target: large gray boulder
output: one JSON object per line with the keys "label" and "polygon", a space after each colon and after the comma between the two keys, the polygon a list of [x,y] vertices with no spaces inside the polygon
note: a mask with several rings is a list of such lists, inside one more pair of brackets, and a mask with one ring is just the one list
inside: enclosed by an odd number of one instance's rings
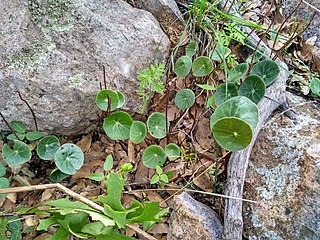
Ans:
{"label": "large gray boulder", "polygon": [[[37,118],[40,130],[60,134],[72,134],[84,130],[97,118],[99,111],[95,106],[95,95],[100,89],[99,85],[103,78],[102,65],[106,67],[107,88],[121,90],[127,98],[126,110],[139,111],[141,103],[135,93],[138,85],[136,78],[136,72],[144,68],[155,61],[163,61],[168,55],[170,42],[151,13],[134,8],[124,1],[118,0],[2,0],[0,6],[0,20],[1,24],[0,39],[0,111],[8,120],[19,120],[27,124],[30,128],[34,128],[32,116],[26,105],[19,98],[15,91],[20,91],[24,99],[28,101],[34,111]],[[7,128],[1,119],[0,124],[0,131]]]}
{"label": "large gray boulder", "polygon": [[250,162],[246,177],[245,190],[245,198],[256,200],[261,204],[244,204],[245,235],[251,240],[266,239],[274,240],[297,239],[304,239],[313,240],[320,239],[320,126],[320,107],[319,102],[310,102],[291,94],[288,97],[297,114],[296,120],[292,120],[284,115],[277,115],[269,121],[260,134],[250,157]]}

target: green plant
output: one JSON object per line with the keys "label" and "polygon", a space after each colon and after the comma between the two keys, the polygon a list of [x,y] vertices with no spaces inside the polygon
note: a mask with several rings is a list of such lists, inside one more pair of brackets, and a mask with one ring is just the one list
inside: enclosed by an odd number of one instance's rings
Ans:
{"label": "green plant", "polygon": [[164,173],[162,167],[156,165],[156,174],[152,176],[151,181],[150,179],[150,184],[157,184],[159,183],[162,188],[164,185],[169,183],[169,179],[172,178],[173,174],[172,172]]}
{"label": "green plant", "polygon": [[145,109],[148,101],[153,93],[158,93],[163,94],[164,92],[164,84],[162,78],[163,77],[165,72],[165,68],[164,64],[160,63],[157,63],[139,72],[138,73],[137,77],[139,81],[139,90],[137,93],[139,97],[143,99],[143,104],[141,112],[144,112]]}
{"label": "green plant", "polygon": [[190,108],[194,103],[195,101],[195,94],[189,89],[183,89],[179,91],[178,91],[175,97],[174,101],[177,107],[183,110]]}
{"label": "green plant", "polygon": [[148,146],[144,151],[142,156],[142,160],[144,165],[150,168],[156,168],[157,164],[159,166],[163,166],[166,160],[166,154],[162,147],[157,145],[150,145],[152,146]]}

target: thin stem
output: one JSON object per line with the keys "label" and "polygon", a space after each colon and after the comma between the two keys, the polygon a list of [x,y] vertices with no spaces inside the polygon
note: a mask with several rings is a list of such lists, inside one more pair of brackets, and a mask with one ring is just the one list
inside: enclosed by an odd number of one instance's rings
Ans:
{"label": "thin stem", "polygon": [[22,98],[21,93],[19,91],[15,91],[18,93],[19,97],[28,107],[33,117],[35,125],[36,131],[38,131],[38,127],[36,118],[35,114],[33,110],[26,100]]}
{"label": "thin stem", "polygon": [[19,140],[19,138],[12,127],[10,125],[0,111],[0,115],[2,119],[11,131],[18,140]]}

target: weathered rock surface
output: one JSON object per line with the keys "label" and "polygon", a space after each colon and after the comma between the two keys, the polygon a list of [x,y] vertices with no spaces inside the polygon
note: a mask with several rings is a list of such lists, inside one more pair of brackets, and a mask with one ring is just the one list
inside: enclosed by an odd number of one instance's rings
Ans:
{"label": "weathered rock surface", "polygon": [[297,114],[297,120],[292,120],[283,115],[273,117],[261,132],[250,157],[250,164],[247,172],[245,190],[245,198],[261,201],[261,205],[244,205],[245,235],[252,240],[265,239],[276,240],[289,239],[296,240],[305,239],[312,240],[320,239],[320,138],[320,106],[319,102],[315,103],[309,102],[290,93],[288,96]]}
{"label": "weathered rock surface", "polygon": [[[316,11],[313,7],[320,9],[320,1],[318,0],[307,0],[309,1],[302,2],[302,3],[299,7],[296,13],[293,14],[293,18],[296,15],[299,21],[299,19],[305,21],[314,13],[316,13]],[[320,46],[320,32],[319,28],[320,22],[320,15],[318,12],[315,17],[310,26],[304,34],[303,32],[303,37],[306,39],[311,38],[309,37],[317,36],[317,44],[319,48]],[[284,11],[284,15],[287,16],[295,7],[298,4],[299,0],[281,0],[282,3]]]}
{"label": "weathered rock surface", "polygon": [[[37,118],[40,130],[52,132],[59,134],[70,134],[86,128],[90,125],[91,121],[96,119],[99,111],[95,106],[95,95],[100,89],[99,84],[103,78],[102,65],[106,67],[107,88],[111,88],[123,91],[127,99],[127,104],[125,108],[134,111],[139,110],[141,103],[135,93],[137,87],[136,72],[147,66],[155,60],[162,61],[166,58],[170,44],[169,40],[152,14],[132,7],[124,1],[120,0],[48,0],[44,1],[34,0],[2,0],[0,6],[0,20],[1,24],[0,37],[0,110],[8,120],[19,120],[26,123],[30,128],[34,128],[32,117],[27,107],[19,98],[15,91],[20,91],[24,99],[26,99],[33,109]],[[0,124],[0,131],[7,128],[1,119]]]}
{"label": "weathered rock surface", "polygon": [[221,239],[222,233],[222,225],[216,213],[212,209],[205,205],[193,199],[193,198],[185,192],[181,194],[174,197],[174,209],[171,215],[170,222],[170,230],[168,236],[168,240],[192,240],[197,239],[210,240]]}
{"label": "weathered rock surface", "polygon": [[162,27],[169,37],[171,41],[175,44],[177,44],[182,33],[184,29],[185,24],[181,13],[175,1],[173,0],[125,0],[129,3],[137,7],[145,10],[153,14],[159,22]]}

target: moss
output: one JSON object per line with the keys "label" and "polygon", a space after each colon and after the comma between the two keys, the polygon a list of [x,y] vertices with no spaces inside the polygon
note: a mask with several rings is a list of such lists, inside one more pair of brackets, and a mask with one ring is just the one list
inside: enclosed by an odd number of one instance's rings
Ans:
{"label": "moss", "polygon": [[83,74],[81,73],[79,74],[77,74],[69,78],[69,87],[73,87],[82,86],[84,81]]}
{"label": "moss", "polygon": [[28,3],[29,9],[31,13],[31,17],[33,22],[37,25],[45,30],[49,30],[59,31],[59,32],[68,30],[73,27],[73,23],[75,19],[75,11],[72,4],[70,0],[49,0],[45,1],[41,0],[29,0]]}
{"label": "moss", "polygon": [[54,44],[49,36],[45,36],[42,40],[38,40],[33,43],[28,47],[23,49],[18,53],[13,54],[8,56],[6,60],[6,65],[17,69],[30,69],[35,66],[41,64],[42,62],[47,56],[49,52],[50,51],[55,48],[55,44]]}

